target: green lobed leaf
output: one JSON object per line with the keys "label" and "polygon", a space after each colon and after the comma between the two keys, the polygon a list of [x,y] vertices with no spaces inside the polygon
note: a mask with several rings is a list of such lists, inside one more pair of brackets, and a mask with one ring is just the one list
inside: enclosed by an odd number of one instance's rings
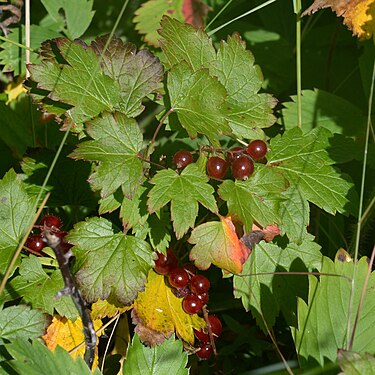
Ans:
{"label": "green lobed leaf", "polygon": [[[74,106],[69,111],[68,122],[79,123],[86,121],[96,116],[103,111],[113,111],[120,100],[120,88],[118,82],[103,73],[100,68],[98,58],[93,50],[89,48],[82,42],[78,41],[72,42],[64,38],[60,38],[53,41],[48,41],[43,44],[42,53],[47,56],[39,65],[32,64],[29,68],[32,80],[38,83],[38,88],[50,91],[48,97],[56,101],[59,101]],[[51,53],[56,49],[61,56],[55,55]],[[63,59],[64,63],[59,63]]]}
{"label": "green lobed leaf", "polygon": [[105,198],[110,194],[113,193],[121,186],[124,194],[131,198],[134,192],[141,182],[142,174],[142,163],[137,156],[142,147],[142,135],[136,121],[120,113],[111,114],[107,113],[87,124],[87,133],[94,139],[80,143],[70,156],[73,158],[95,161],[99,162],[95,172],[91,175],[89,180],[95,190],[101,190],[101,196]]}
{"label": "green lobed leaf", "polygon": [[23,301],[29,303],[34,309],[38,308],[49,315],[53,315],[55,309],[61,316],[65,316],[69,319],[76,319],[79,314],[70,296],[66,296],[56,299],[56,294],[64,288],[64,283],[59,269],[55,270],[49,276],[44,270],[37,257],[31,255],[30,257],[23,260],[20,266],[19,275],[7,283],[5,291],[0,298],[2,302],[16,299],[22,297]]}
{"label": "green lobed leaf", "polygon": [[142,344],[137,334],[135,334],[133,338],[132,343],[128,350],[126,360],[123,367],[123,375],[148,375],[171,374],[177,374],[182,375],[190,373],[186,367],[188,359],[187,353],[183,349],[183,345],[181,340],[175,340],[174,334],[160,345],[152,347],[147,347]]}
{"label": "green lobed leaf", "polygon": [[99,375],[102,373],[97,369],[90,371],[90,370],[82,358],[73,359],[67,351],[58,346],[56,348],[53,352],[39,341],[35,340],[31,343],[27,340],[23,340],[19,339],[8,344],[6,344],[6,348],[14,359],[9,362],[10,366],[20,374],[37,375],[67,375]]}
{"label": "green lobed leaf", "polygon": [[154,186],[149,193],[148,208],[150,213],[155,212],[166,205],[171,201],[171,214],[174,230],[178,239],[182,237],[188,230],[194,226],[195,220],[198,214],[198,202],[211,211],[217,213],[217,208],[215,200],[213,196],[214,190],[208,183],[208,177],[200,171],[195,164],[189,164],[180,175],[177,172],[170,169],[158,171],[151,181]]}
{"label": "green lobed leaf", "polygon": [[[203,31],[194,29],[191,25],[184,24],[174,19],[164,17],[161,23],[162,27],[159,32],[161,36],[160,44],[171,68],[168,78],[168,89],[170,94],[172,107],[176,112],[182,125],[188,132],[191,137],[195,137],[197,132],[208,135],[211,139],[216,135],[233,133],[236,137],[253,138],[263,138],[261,127],[271,126],[275,121],[272,110],[276,102],[269,94],[257,94],[264,80],[258,66],[254,66],[254,59],[250,51],[246,50],[245,44],[237,33],[228,38],[227,42],[222,41],[217,54],[211,41]],[[203,85],[199,80],[202,75],[206,75]],[[219,83],[214,84],[213,79]]]}
{"label": "green lobed leaf", "polygon": [[187,131],[191,138],[195,138],[198,133],[204,134],[212,140],[223,133],[228,134],[230,129],[223,115],[222,107],[224,104],[226,93],[225,89],[215,77],[211,77],[207,69],[202,69],[195,71],[184,62],[171,69],[168,75],[168,87],[172,108],[177,114],[178,118],[182,125]]}
{"label": "green lobed leaf", "polygon": [[146,49],[138,51],[135,45],[131,43],[124,43],[121,39],[113,38],[105,50],[107,42],[107,36],[102,37],[97,37],[91,46],[101,60],[102,71],[120,85],[120,102],[118,106],[120,111],[124,113],[129,117],[136,117],[145,109],[142,104],[142,100],[151,93],[159,93],[162,91],[163,67],[158,58]]}
{"label": "green lobed leaf", "polygon": [[289,180],[292,186],[297,186],[307,200],[315,204],[329,213],[333,214],[337,212],[343,213],[348,210],[348,205],[352,192],[353,184],[345,179],[338,171],[331,166],[334,162],[329,156],[327,151],[329,139],[331,134],[326,128],[317,128],[305,134],[298,128],[294,128],[287,131],[281,136],[276,137],[271,140],[271,151],[267,154],[268,164],[281,173]]}
{"label": "green lobed leaf", "polygon": [[[21,43],[25,46],[25,32],[24,27],[22,24],[21,27],[12,29],[11,33],[7,36],[8,41],[0,44],[1,51],[0,52],[0,65],[3,65],[2,72],[13,72],[14,76],[24,75],[26,71],[25,55],[24,50],[11,42]],[[56,38],[62,36],[58,31],[35,25],[30,25],[30,47],[35,50],[39,49],[42,42],[48,39]],[[30,53],[30,59],[31,63],[37,63],[39,55],[36,53]]]}
{"label": "green lobed leaf", "polygon": [[[350,102],[338,96],[322,90],[314,89],[316,90],[303,90],[302,95],[302,119],[301,128],[305,133],[315,128],[322,127],[329,129],[332,133],[339,133],[350,136],[361,135],[365,130],[366,118],[361,109]],[[292,102],[284,102],[282,105],[286,107],[282,110],[282,121],[286,129],[291,129],[297,125],[297,108],[296,97],[292,96]]]}
{"label": "green lobed leaf", "polygon": [[165,254],[171,240],[171,234],[170,215],[165,212],[162,208],[159,212],[149,216],[147,223],[148,227],[148,237],[150,241],[152,247],[158,251]]}
{"label": "green lobed leaf", "polygon": [[[93,4],[93,0],[40,0],[48,12],[50,17],[58,24],[61,23],[66,25],[63,30],[68,37],[73,40],[82,36],[89,26],[95,13],[92,9]],[[48,39],[47,37],[42,40]]]}
{"label": "green lobed leaf", "polygon": [[211,41],[205,32],[196,29],[191,25],[182,23],[175,19],[165,16],[164,16],[161,22],[161,28],[159,31],[160,37],[159,42],[170,67],[186,62],[194,73],[204,67],[208,68],[216,59],[216,53]]}
{"label": "green lobed leaf", "polygon": [[254,58],[250,51],[246,50],[246,46],[239,34],[236,33],[228,37],[227,41],[221,41],[216,60],[210,68],[210,74],[217,77],[227,90],[228,96],[226,100],[226,106],[228,109],[225,114],[227,120],[233,132],[237,137],[246,138],[257,138],[261,137],[261,130],[255,128],[263,128],[271,126],[275,122],[275,118],[272,113],[272,109],[275,105],[276,101],[271,95],[265,94],[258,94],[263,82],[263,77],[259,68],[254,63]]}
{"label": "green lobed leaf", "polygon": [[78,223],[66,238],[71,243],[76,246],[72,249],[79,267],[75,275],[78,285],[83,295],[88,302],[94,302],[100,299],[104,300],[111,296],[124,305],[130,305],[140,291],[144,289],[149,269],[153,266],[153,253],[148,243],[138,238],[120,233],[114,233],[111,222],[103,218],[94,217],[83,222]]}
{"label": "green lobed leaf", "polygon": [[274,326],[276,318],[281,310],[288,324],[295,326],[297,323],[297,296],[303,297],[307,296],[307,276],[287,274],[276,275],[267,273],[296,271],[301,272],[313,271],[315,269],[320,270],[322,261],[322,255],[319,250],[320,246],[312,241],[312,236],[310,235],[299,245],[291,243],[285,248],[281,248],[275,244],[262,242],[256,245],[243,267],[242,274],[234,276],[234,294],[236,298],[241,298],[243,305],[247,311],[251,311],[259,326],[267,333],[265,322],[269,328]]}
{"label": "green lobed leaf", "polygon": [[143,3],[135,12],[135,16],[133,22],[136,24],[135,28],[139,33],[144,34],[144,40],[146,43],[155,47],[159,47],[158,36],[157,30],[160,28],[160,22],[163,16],[169,14],[174,16],[172,17],[183,22],[184,19],[182,9],[184,0],[177,0],[173,1],[165,0],[150,0]]}
{"label": "green lobed leaf", "polygon": [[134,195],[131,199],[124,197],[121,205],[120,212],[120,216],[122,220],[124,228],[131,228],[137,225],[145,225],[148,217],[148,213],[146,203],[147,197],[147,193],[148,189],[143,186],[139,186]]}
{"label": "green lobed leaf", "polygon": [[[298,327],[292,331],[300,364],[304,366],[311,361],[322,365],[328,361],[336,361],[338,349],[345,348],[349,339],[347,335],[347,323],[353,329],[354,320],[368,269],[367,257],[362,257],[356,265],[357,269],[355,274],[353,296],[352,293],[352,282],[354,262],[340,261],[337,256],[334,262],[328,258],[324,257],[321,272],[328,274],[342,275],[347,278],[332,276],[321,276],[320,281],[314,276],[309,276],[309,289],[308,302],[298,299]],[[375,280],[374,272],[372,272],[365,290],[364,302],[361,308],[355,334],[352,350],[360,354],[375,352],[375,343],[373,339],[375,332],[374,316],[375,300],[374,296]],[[351,297],[353,302],[352,314],[349,319],[348,313]]]}
{"label": "green lobed leaf", "polygon": [[17,306],[10,306],[0,311],[0,344],[4,344],[4,340],[8,340],[10,341],[18,339],[32,339],[40,337],[45,333],[45,330],[49,323],[47,316],[40,311],[24,305],[19,305]]}
{"label": "green lobed leaf", "polygon": [[307,233],[307,227],[309,223],[310,213],[310,208],[308,202],[299,188],[298,185],[294,185],[281,194],[286,199],[281,202],[279,214],[280,214],[280,219],[282,231],[287,234],[289,240],[298,244],[301,244]]}
{"label": "green lobed leaf", "polygon": [[26,231],[31,224],[35,213],[34,199],[28,195],[25,185],[13,170],[8,171],[0,182],[0,268],[0,274],[4,274],[22,237],[25,235]]}
{"label": "green lobed leaf", "polygon": [[255,221],[263,227],[274,224],[281,224],[280,214],[279,216],[280,203],[285,199],[281,193],[287,189],[288,183],[286,179],[272,168],[260,166],[249,179],[244,181],[238,180],[233,181],[229,180],[224,181],[220,186],[218,192],[221,198],[227,202],[229,214],[237,217],[245,224],[245,231],[249,233],[252,229],[252,224]]}

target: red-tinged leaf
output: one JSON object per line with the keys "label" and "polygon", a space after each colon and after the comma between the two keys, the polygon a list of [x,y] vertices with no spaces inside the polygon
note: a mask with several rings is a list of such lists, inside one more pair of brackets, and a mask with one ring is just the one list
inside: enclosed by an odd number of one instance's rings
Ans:
{"label": "red-tinged leaf", "polygon": [[183,6],[182,11],[186,22],[193,25],[197,28],[203,28],[204,24],[204,19],[210,9],[208,5],[199,0],[183,0]]}
{"label": "red-tinged leaf", "polygon": [[205,223],[195,228],[192,232],[189,242],[195,245],[190,252],[190,260],[193,261],[198,268],[203,270],[209,268],[211,263],[229,272],[236,274],[242,272],[242,266],[249,256],[250,251],[239,239],[236,233],[234,225],[230,217],[223,218],[218,222],[211,222]]}
{"label": "red-tinged leaf", "polygon": [[145,108],[142,104],[142,99],[153,93],[161,93],[162,89],[163,71],[163,67],[158,58],[153,55],[149,50],[143,49],[138,51],[135,45],[131,43],[124,43],[120,38],[113,38],[107,47],[108,40],[107,36],[98,37],[92,42],[91,46],[101,60],[101,66],[104,73],[120,84],[120,90],[121,102],[119,103],[120,111],[124,113],[129,117],[137,117]]}
{"label": "red-tinged leaf", "polygon": [[253,224],[252,229],[254,231],[261,231],[263,234],[263,240],[265,240],[267,242],[271,242],[275,236],[279,235],[281,232],[279,228],[275,225],[269,225],[264,228],[259,227],[255,224]]}
{"label": "red-tinged leaf", "polygon": [[303,12],[302,16],[308,15],[314,13],[320,9],[326,8],[330,8],[336,13],[338,17],[341,16],[344,18],[343,22],[354,34],[360,38],[369,38],[373,35],[375,27],[374,26],[374,0],[315,0],[311,6]]}

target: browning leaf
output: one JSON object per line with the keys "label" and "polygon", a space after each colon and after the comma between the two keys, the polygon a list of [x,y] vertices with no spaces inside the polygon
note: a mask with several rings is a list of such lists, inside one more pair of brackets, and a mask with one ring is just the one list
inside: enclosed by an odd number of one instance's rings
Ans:
{"label": "browning leaf", "polygon": [[206,4],[199,0],[184,0],[183,3],[182,12],[185,18],[185,22],[191,24],[197,28],[204,28],[204,19],[211,8]]}
{"label": "browning leaf", "polygon": [[148,281],[144,292],[138,294],[138,298],[134,301],[134,308],[132,314],[133,322],[137,324],[136,331],[141,339],[151,345],[159,344],[172,335],[175,330],[178,337],[192,345],[194,342],[194,337],[193,328],[200,330],[205,326],[204,320],[197,315],[190,315],[184,312],[182,305],[182,300],[174,295],[170,287],[166,285],[164,276],[159,275],[152,270],[149,270]]}
{"label": "browning leaf", "polygon": [[327,8],[331,8],[339,16],[344,17],[343,23],[353,32],[353,34],[360,38],[369,38],[373,35],[375,26],[375,4],[374,0],[315,0],[311,6],[302,13],[302,16],[312,14],[320,9]]}

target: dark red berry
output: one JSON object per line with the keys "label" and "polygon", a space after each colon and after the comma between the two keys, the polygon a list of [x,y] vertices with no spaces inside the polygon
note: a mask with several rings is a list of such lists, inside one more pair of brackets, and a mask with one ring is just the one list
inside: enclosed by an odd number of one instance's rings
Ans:
{"label": "dark red berry", "polygon": [[164,254],[157,252],[157,254],[158,258],[155,261],[154,270],[158,273],[162,275],[166,275],[169,273],[170,269],[169,263],[168,262],[168,258],[166,254]]}
{"label": "dark red berry", "polygon": [[166,275],[173,269],[177,267],[178,261],[176,255],[169,249],[168,248],[166,255],[165,255],[161,253],[157,252],[158,257],[155,261],[155,263],[154,270],[158,273],[162,275]]}
{"label": "dark red berry", "polygon": [[239,179],[242,180],[246,179],[253,173],[254,169],[254,164],[252,160],[247,156],[244,155],[234,160],[231,166],[232,174],[235,179]]}
{"label": "dark red berry", "polygon": [[206,360],[210,358],[212,354],[213,350],[211,345],[207,343],[202,343],[202,344],[198,346],[198,350],[196,353],[197,356],[202,360]]}
{"label": "dark red berry", "polygon": [[234,160],[238,158],[243,155],[244,150],[242,147],[238,146],[231,148],[227,153],[227,157],[229,164],[232,164]]}
{"label": "dark red berry", "polygon": [[170,271],[168,280],[171,286],[177,288],[183,288],[187,286],[189,282],[189,276],[186,270],[182,268],[175,268]]}
{"label": "dark red berry", "polygon": [[212,334],[217,337],[222,333],[222,324],[220,320],[217,316],[213,315],[209,315],[208,318],[211,328]]}
{"label": "dark red berry", "polygon": [[202,301],[203,305],[206,305],[208,303],[209,299],[209,294],[207,293],[203,293],[201,294],[197,294],[197,297]]}
{"label": "dark red berry", "polygon": [[184,298],[182,302],[182,306],[184,310],[187,314],[197,314],[202,309],[203,305],[202,301],[195,295],[194,294],[190,294]]}
{"label": "dark red berry", "polygon": [[191,152],[185,150],[181,150],[176,153],[173,158],[173,164],[179,169],[183,169],[188,165],[192,163],[193,159]]}
{"label": "dark red berry", "polygon": [[188,273],[190,277],[191,277],[197,273],[198,271],[198,269],[191,263],[186,263],[183,267]]}
{"label": "dark red berry", "polygon": [[199,331],[194,329],[194,334],[196,338],[200,341],[205,343],[209,343],[210,342],[210,338],[208,333],[206,333],[202,330]]}
{"label": "dark red berry", "polygon": [[207,292],[210,288],[210,282],[205,276],[201,275],[195,275],[191,278],[190,283],[190,290],[195,294],[202,294]]}
{"label": "dark red berry", "polygon": [[207,164],[207,171],[209,176],[218,179],[223,179],[226,174],[228,169],[228,165],[225,159],[222,158],[217,156],[213,156],[208,159]]}
{"label": "dark red berry", "polygon": [[25,244],[25,246],[31,250],[32,252],[41,253],[42,253],[43,248],[46,247],[46,243],[43,240],[43,239],[42,235],[38,234],[34,234],[29,236]]}
{"label": "dark red berry", "polygon": [[251,142],[250,143],[246,150],[249,155],[254,159],[256,160],[258,159],[262,159],[266,154],[268,149],[267,145],[264,141],[260,140],[255,140]]}
{"label": "dark red berry", "polygon": [[41,220],[40,225],[49,228],[59,230],[62,228],[62,222],[60,218],[60,217],[53,215],[45,215]]}

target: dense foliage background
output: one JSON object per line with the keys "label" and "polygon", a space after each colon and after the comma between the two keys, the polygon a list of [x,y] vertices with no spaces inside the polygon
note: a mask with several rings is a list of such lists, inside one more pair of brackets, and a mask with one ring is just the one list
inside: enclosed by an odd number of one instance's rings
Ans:
{"label": "dense foliage background", "polygon": [[[0,2],[0,178],[0,272],[2,276],[0,323],[0,374],[83,374],[91,372],[82,359],[85,349],[81,320],[69,295],[56,299],[54,295],[65,286],[54,251],[47,246],[38,254],[27,248],[29,232],[46,236],[46,228],[37,225],[46,213],[62,218],[65,246],[71,247],[70,269],[91,313],[99,340],[94,362],[95,374],[186,374],[335,373],[375,373],[373,258],[374,254],[375,154],[372,121],[375,53],[371,32],[374,1],[354,2],[324,2],[337,12],[346,10],[344,20],[328,8],[300,17],[313,2],[286,1],[162,0],[137,1],[33,0],[30,15],[30,61],[26,69],[25,9],[23,1]],[[181,265],[193,264],[210,280],[209,301],[200,314],[186,314],[167,277],[153,271],[157,254],[166,254],[169,248]],[[262,139],[268,146],[266,157],[255,161],[254,173],[242,180],[233,178],[230,166],[224,177],[213,176],[207,164],[214,155],[229,160],[233,146],[245,148],[254,139]],[[217,355],[202,361],[194,354],[199,344],[192,331],[206,327],[208,313],[220,317],[224,330],[215,343]],[[190,150],[194,161],[184,169],[176,167],[172,159],[179,150]]]}

